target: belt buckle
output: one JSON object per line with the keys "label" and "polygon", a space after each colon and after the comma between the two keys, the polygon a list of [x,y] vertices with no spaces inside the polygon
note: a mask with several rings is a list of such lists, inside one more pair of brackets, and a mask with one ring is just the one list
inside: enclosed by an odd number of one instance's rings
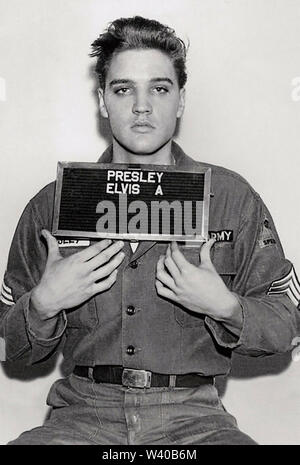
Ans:
{"label": "belt buckle", "polygon": [[122,374],[122,385],[127,387],[140,388],[150,388],[151,384],[151,372],[143,370],[130,369],[124,368]]}

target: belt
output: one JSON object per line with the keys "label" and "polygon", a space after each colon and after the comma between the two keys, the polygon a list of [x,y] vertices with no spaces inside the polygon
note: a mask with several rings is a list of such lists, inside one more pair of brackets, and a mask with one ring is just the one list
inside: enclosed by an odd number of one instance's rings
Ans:
{"label": "belt", "polygon": [[78,376],[90,379],[97,383],[108,383],[117,384],[129,387],[139,388],[162,387],[197,387],[201,385],[214,383],[214,378],[211,376],[204,376],[197,374],[171,375],[154,373],[149,371],[125,368],[121,366],[116,366],[98,365],[94,367],[82,366],[76,365],[73,373]]}

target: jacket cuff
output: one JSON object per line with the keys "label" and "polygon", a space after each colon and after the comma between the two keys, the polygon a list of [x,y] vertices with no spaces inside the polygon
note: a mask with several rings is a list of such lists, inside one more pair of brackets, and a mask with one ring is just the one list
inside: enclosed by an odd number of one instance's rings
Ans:
{"label": "jacket cuff", "polygon": [[24,307],[27,303],[30,297],[30,293],[26,293],[19,299],[15,305],[11,307],[7,313],[4,326],[2,346],[3,352],[1,355],[1,361],[14,361],[21,357],[29,351],[30,351],[30,342],[28,337],[28,333],[26,328],[24,312]]}
{"label": "jacket cuff", "polygon": [[28,297],[25,302],[24,309],[24,313],[28,337],[31,343],[42,345],[46,347],[53,346],[54,341],[56,344],[58,340],[60,340],[64,333],[67,325],[67,320],[66,316],[65,311],[60,312],[60,314],[56,317],[56,324],[54,332],[52,336],[48,338],[41,337],[38,333],[38,328],[34,329],[30,317],[30,303],[31,293],[29,293]]}
{"label": "jacket cuff", "polygon": [[242,313],[242,327],[239,335],[233,334],[230,330],[226,328],[222,322],[219,322],[208,316],[205,317],[205,324],[207,325],[211,332],[218,345],[232,350],[236,348],[241,345],[244,338],[245,328],[245,315],[244,308],[239,296],[236,293],[235,295],[239,302],[241,307]]}
{"label": "jacket cuff", "polygon": [[[290,344],[293,336],[293,332],[290,328],[292,319],[290,315],[286,312],[282,312],[280,307],[276,312],[274,309],[274,302],[272,298],[268,296],[265,298],[243,297],[235,294],[239,301],[243,309],[244,321],[243,328],[239,340],[239,346],[237,352],[248,355],[271,354],[285,352],[291,349]],[[285,324],[286,320],[290,320],[289,324]],[[276,304],[279,308],[278,298]],[[281,338],[278,337],[279,331]]]}

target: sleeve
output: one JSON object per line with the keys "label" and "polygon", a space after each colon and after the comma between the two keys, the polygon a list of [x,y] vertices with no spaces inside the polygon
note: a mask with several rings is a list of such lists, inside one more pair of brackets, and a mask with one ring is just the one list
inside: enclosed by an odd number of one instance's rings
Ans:
{"label": "sleeve", "polygon": [[236,336],[232,334],[221,324],[209,318],[206,321],[218,344],[224,347],[230,348],[241,354],[255,356],[260,356],[286,352],[294,348],[294,338],[299,335],[300,323],[299,301],[300,297],[300,285],[292,263],[284,257],[284,253],[270,213],[258,195],[252,196],[247,208],[243,209],[246,213],[242,220],[241,225],[234,246],[235,276],[232,289],[239,301],[243,314],[243,323],[240,335]]}
{"label": "sleeve", "polygon": [[0,360],[5,361],[13,361],[25,356],[29,364],[42,360],[54,352],[62,338],[66,325],[66,316],[62,313],[58,316],[54,334],[48,339],[44,339],[38,336],[38,332],[33,330],[30,324],[30,301],[31,291],[39,282],[45,267],[47,256],[46,245],[41,241],[40,234],[42,228],[51,225],[41,225],[31,203],[29,203],[22,214],[14,235],[9,254],[7,268],[5,273],[1,291],[0,304]]}

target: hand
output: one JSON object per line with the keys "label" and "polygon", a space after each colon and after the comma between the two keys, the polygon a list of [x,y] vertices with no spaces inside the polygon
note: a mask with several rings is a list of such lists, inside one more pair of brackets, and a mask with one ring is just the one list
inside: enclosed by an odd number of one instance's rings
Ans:
{"label": "hand", "polygon": [[172,242],[171,246],[169,245],[165,256],[161,256],[157,264],[156,286],[157,292],[160,296],[164,297],[180,304],[186,308],[195,312],[205,314],[219,321],[231,322],[236,326],[240,327],[242,319],[241,308],[237,299],[234,294],[230,292],[212,264],[210,256],[210,250],[216,240],[211,239],[203,245],[200,251],[201,264],[198,267],[188,262],[179,249],[176,242]]}
{"label": "hand", "polygon": [[31,297],[31,301],[35,310],[43,321],[56,316],[61,310],[71,308],[82,303],[96,294],[104,291],[110,288],[116,280],[117,273],[117,269],[126,254],[120,251],[124,244],[121,240],[111,245],[112,240],[102,240],[85,249],[64,259],[60,253],[56,239],[47,230],[43,230],[42,235],[46,239],[48,248],[48,256],[44,273],[39,284],[33,290]]}

